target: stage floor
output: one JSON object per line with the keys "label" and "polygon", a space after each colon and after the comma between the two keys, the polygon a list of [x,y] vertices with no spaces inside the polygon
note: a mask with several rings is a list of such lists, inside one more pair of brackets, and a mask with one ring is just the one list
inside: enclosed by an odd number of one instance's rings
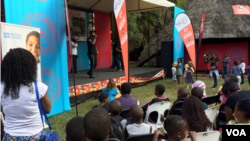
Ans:
{"label": "stage floor", "polygon": [[[75,84],[76,86],[79,85],[91,83],[95,82],[102,81],[106,80],[110,78],[115,78],[124,77],[125,75],[124,71],[120,72],[112,71],[108,68],[104,68],[102,69],[96,69],[94,70],[94,74],[95,78],[93,79],[89,78],[89,75],[87,75],[88,70],[80,71],[78,71],[80,72],[75,74]],[[129,68],[129,75],[132,76],[140,77],[145,78],[151,78],[163,69],[164,68],[139,67],[131,67],[133,68]],[[71,73],[70,72],[68,76],[69,78],[69,87],[73,86],[73,74]]]}

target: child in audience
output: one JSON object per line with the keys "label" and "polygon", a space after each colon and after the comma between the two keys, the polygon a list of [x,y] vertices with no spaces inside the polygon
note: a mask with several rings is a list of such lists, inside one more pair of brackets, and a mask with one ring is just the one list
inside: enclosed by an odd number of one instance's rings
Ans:
{"label": "child in audience", "polygon": [[228,57],[228,53],[224,53],[224,58],[222,60],[223,65],[222,68],[222,72],[223,74],[222,79],[226,80],[225,79],[225,75],[227,75],[229,70],[230,57]]}
{"label": "child in audience", "polygon": [[113,132],[113,130],[111,126],[111,120],[109,114],[105,109],[98,107],[97,107],[88,112],[85,116],[83,122],[84,132],[83,132],[86,138],[87,136],[88,140],[95,141],[108,141],[109,136],[111,136]]}
{"label": "child in audience", "polygon": [[[250,104],[250,100],[248,99],[244,99],[238,102],[237,103],[235,107],[235,110],[233,115],[235,120],[231,120],[226,124],[229,125],[236,125],[234,124],[241,125],[250,125],[250,108],[249,110]],[[222,140],[222,135],[221,133],[220,140]],[[221,129],[220,130],[221,132]]]}
{"label": "child in audience", "polygon": [[186,73],[189,66],[187,65],[189,64],[185,64],[184,69],[183,78],[186,78]]}
{"label": "child in audience", "polygon": [[245,58],[243,58],[239,61],[241,62],[240,67],[242,68],[243,74],[242,76],[241,74],[241,85],[244,85],[244,80],[245,68],[246,68],[245,63]]}
{"label": "child in audience", "polygon": [[181,86],[181,82],[182,70],[182,59],[184,58],[178,58],[177,61],[178,59],[178,64],[176,66],[176,74],[177,82],[177,86]]}
{"label": "child in audience", "polygon": [[109,79],[109,81],[106,88],[103,89],[102,92],[107,93],[109,96],[109,101],[110,103],[113,99],[114,100],[115,97],[118,93],[118,89],[116,87],[116,82],[113,80]]}
{"label": "child in audience", "polygon": [[196,98],[198,97],[191,96],[187,98],[186,98],[183,103],[182,110],[182,117],[186,119],[190,128],[190,131],[203,132],[209,131],[213,129],[212,127],[212,123],[210,121],[207,117],[204,110],[200,100],[200,99]]}
{"label": "child in audience", "polygon": [[125,131],[125,127],[126,127],[127,120],[122,118],[120,115],[120,114],[122,111],[122,106],[120,101],[118,100],[113,100],[109,105],[109,110],[110,116],[114,118],[122,124],[123,128],[124,132]]}
{"label": "child in audience", "polygon": [[176,79],[177,81],[176,77],[175,72],[176,74],[176,68],[175,68],[177,64],[175,61],[172,65],[173,66],[171,70],[172,70],[172,79],[174,84],[176,84]]}
{"label": "child in audience", "polygon": [[144,113],[142,107],[141,107],[137,105],[132,105],[129,110],[130,116],[132,120],[135,123],[127,125],[125,131],[125,137],[127,137],[133,135],[144,134],[148,134],[152,132],[152,127],[150,125],[143,123],[143,119]]}
{"label": "child in audience", "polygon": [[121,102],[122,106],[122,110],[126,110],[130,108],[130,106],[135,104],[139,105],[139,100],[135,98],[130,96],[131,91],[131,87],[129,83],[123,83],[121,86],[121,92],[122,96],[119,98],[116,99],[119,100]]}
{"label": "child in audience", "polygon": [[206,97],[207,97],[206,92],[206,86],[204,82],[199,80],[197,80],[192,86],[192,88],[197,87],[198,87],[202,88],[203,92],[203,98]]}
{"label": "child in audience", "polygon": [[217,65],[218,59],[214,59],[213,57],[212,61],[210,74],[209,74],[212,79],[213,76],[214,80],[214,84],[212,88],[213,89],[217,88],[217,83],[218,79],[220,76],[219,77],[218,67],[218,63]]}
{"label": "child in audience", "polygon": [[[191,91],[191,96],[194,96],[200,99],[201,100],[203,96],[203,90],[199,87],[194,87]],[[208,109],[208,105],[205,103],[201,101],[202,105],[204,110]]]}
{"label": "child in audience", "polygon": [[[226,77],[225,81],[224,82],[224,83],[232,81],[238,83],[238,79],[236,75],[232,74],[228,74]],[[218,91],[218,94],[216,95],[223,95],[223,103],[225,103],[227,99],[223,94],[222,91],[222,86],[221,86]]]}
{"label": "child in audience", "polygon": [[234,61],[234,66],[232,66],[230,70],[230,74],[233,74],[237,76],[238,80],[238,84],[240,87],[241,79],[241,75],[243,75],[243,71],[241,67],[239,65],[239,61],[237,60]]}
{"label": "child in audience", "polygon": [[109,95],[107,93],[103,93],[103,92],[99,94],[99,99],[100,105],[97,105],[92,108],[101,107],[105,109],[108,111],[109,111]]}
{"label": "child in audience", "polygon": [[189,61],[188,64],[188,66],[186,74],[185,82],[187,86],[187,89],[189,89],[189,85],[191,82],[191,84],[195,83],[195,81],[192,75],[193,72],[194,74],[194,71],[193,66],[194,66],[192,61]]}
{"label": "child in audience", "polygon": [[[164,97],[163,95],[165,91],[165,86],[161,84],[157,84],[155,87],[155,91],[154,92],[155,96],[157,96],[157,98],[154,98],[148,105],[148,109],[149,107],[149,106],[153,104],[153,103],[166,101],[170,101],[168,97]],[[155,123],[156,124],[158,116],[158,113],[156,112],[152,112],[149,116],[149,120],[151,123]]]}
{"label": "child in audience", "polygon": [[181,116],[182,115],[182,111],[180,111],[182,110],[178,111],[178,113],[174,113],[174,111],[173,106],[174,108],[176,104],[182,102],[187,98],[189,94],[188,90],[184,88],[180,88],[177,93],[177,100],[174,102],[172,107],[169,113],[169,115],[175,114],[176,115],[180,115]]}
{"label": "child in audience", "polygon": [[[168,135],[168,139],[162,141],[196,141],[196,132],[192,131],[189,131],[189,138],[187,138],[188,124],[186,120],[180,116],[174,115],[171,115],[167,116],[164,122],[164,128],[166,131]],[[164,134],[162,134],[160,130],[155,130],[154,135],[153,141],[158,141],[159,136],[164,136]]]}
{"label": "child in audience", "polygon": [[246,69],[246,72],[244,73],[248,74],[248,81],[250,86],[250,62],[249,60],[248,65]]}
{"label": "child in audience", "polygon": [[87,140],[83,133],[84,132],[83,123],[84,118],[79,116],[77,117],[72,118],[67,124],[66,127],[66,141],[87,141]]}

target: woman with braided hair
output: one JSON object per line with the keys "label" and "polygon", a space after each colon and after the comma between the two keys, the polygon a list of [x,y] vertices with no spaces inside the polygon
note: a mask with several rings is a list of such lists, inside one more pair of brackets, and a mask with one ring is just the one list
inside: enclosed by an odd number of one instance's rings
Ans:
{"label": "woman with braided hair", "polygon": [[190,130],[190,131],[203,132],[209,131],[213,129],[212,126],[212,124],[206,115],[201,102],[197,97],[191,96],[187,98],[186,98],[183,103],[182,113],[182,117],[186,119],[188,123]]}
{"label": "woman with braided hair", "polygon": [[[15,48],[17,49],[12,49],[7,53],[3,59],[1,66],[1,77],[2,75],[1,84],[1,103],[3,111],[5,115],[5,121],[4,130],[5,132],[3,141],[29,140],[33,140],[35,141],[42,140],[45,136],[45,132],[43,129],[43,125],[40,114],[37,100],[36,96],[36,92],[34,84],[37,80],[37,62],[34,56],[27,50],[20,48]],[[47,113],[50,113],[51,105],[49,97],[47,92],[48,86],[41,82],[37,82],[39,97],[42,105]]]}

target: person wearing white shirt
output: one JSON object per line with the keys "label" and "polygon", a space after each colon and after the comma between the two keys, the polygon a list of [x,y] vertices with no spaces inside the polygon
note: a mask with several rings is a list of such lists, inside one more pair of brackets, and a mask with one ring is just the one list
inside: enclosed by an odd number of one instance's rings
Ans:
{"label": "person wearing white shirt", "polygon": [[71,72],[74,73],[72,72],[77,73],[77,57],[78,59],[77,50],[78,44],[76,38],[72,38],[71,40],[71,44],[72,52],[71,51],[72,55],[72,58],[73,62]]}
{"label": "person wearing white shirt", "polygon": [[[0,93],[2,110],[5,116],[4,130],[4,134],[3,141],[12,140],[23,140],[25,137],[25,140],[42,140],[45,136],[45,131],[39,110],[38,103],[36,95],[36,90],[34,84],[37,80],[37,62],[34,56],[28,50],[20,48],[16,48],[10,50],[4,57],[1,66],[1,89]],[[48,86],[41,82],[37,82],[38,92],[39,98],[44,109],[46,113],[50,113],[51,109],[51,103],[47,92]]]}
{"label": "person wearing white shirt", "polygon": [[[243,58],[239,61],[241,61],[240,67],[242,68],[243,74],[246,72],[245,71],[245,58]],[[244,85],[244,74],[243,76],[242,74],[241,79],[241,85]]]}

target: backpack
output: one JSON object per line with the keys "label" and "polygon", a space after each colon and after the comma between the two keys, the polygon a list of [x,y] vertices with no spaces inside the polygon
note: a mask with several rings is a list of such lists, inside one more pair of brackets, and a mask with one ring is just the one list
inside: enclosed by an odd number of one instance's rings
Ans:
{"label": "backpack", "polygon": [[116,138],[120,140],[121,141],[125,141],[125,133],[124,133],[122,124],[120,123],[123,119],[122,117],[118,116],[114,117],[110,116],[111,120],[111,125],[113,129],[113,132],[111,136],[110,137]]}

